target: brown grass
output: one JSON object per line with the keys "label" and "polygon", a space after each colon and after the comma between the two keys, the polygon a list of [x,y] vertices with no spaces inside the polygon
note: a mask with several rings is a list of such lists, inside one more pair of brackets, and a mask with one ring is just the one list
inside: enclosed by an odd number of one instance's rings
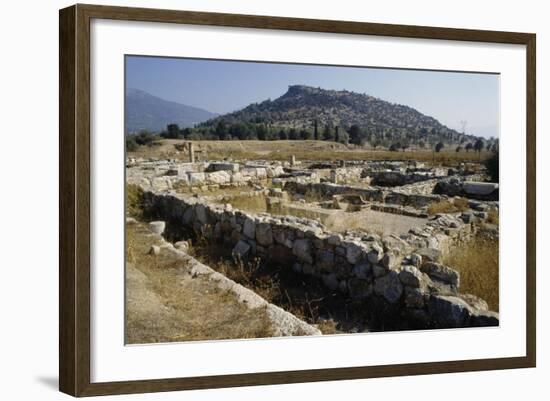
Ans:
{"label": "brown grass", "polygon": [[231,204],[234,208],[253,213],[262,213],[267,211],[267,200],[264,194],[260,195],[255,195],[251,196],[247,195],[241,195],[233,196],[221,199],[221,203],[227,203]]}
{"label": "brown grass", "polygon": [[[257,258],[253,258],[246,261],[235,261],[231,256],[229,249],[219,246],[210,246],[204,239],[199,239],[190,251],[192,255],[215,270],[238,283],[250,289],[269,302],[279,306],[302,320],[317,326],[323,334],[332,334],[336,332],[336,323],[331,319],[322,319],[319,314],[319,295],[315,293],[315,289],[310,289],[310,293],[302,292],[297,296],[296,288],[289,288],[296,280],[295,275],[290,279],[280,272]],[[290,270],[288,265],[286,271]]]}
{"label": "brown grass", "polygon": [[325,198],[322,192],[313,188],[308,188],[304,194],[304,200],[308,203],[320,202],[324,200]]}
{"label": "brown grass", "polygon": [[464,198],[457,198],[453,200],[446,200],[438,202],[433,203],[428,206],[427,213],[430,215],[434,215],[440,213],[452,213],[463,212],[468,210],[468,200]]}
{"label": "brown grass", "polygon": [[143,215],[143,190],[139,186],[132,184],[126,184],[126,209],[127,215],[139,219],[141,219]]}
{"label": "brown grass", "polygon": [[471,241],[452,248],[451,253],[444,258],[443,263],[459,271],[461,279],[460,291],[466,293],[470,293],[480,297],[488,303],[491,310],[499,311],[499,244],[497,239],[492,239],[479,236]]}
{"label": "brown grass", "polygon": [[[261,160],[267,160],[288,161],[293,154],[297,160],[333,161],[340,160],[415,160],[425,162],[452,166],[462,162],[479,162],[488,158],[493,153],[484,151],[479,154],[475,152],[457,152],[445,149],[438,153],[434,153],[430,150],[413,150],[402,152],[392,152],[385,150],[376,150],[348,147],[333,142],[319,141],[194,141],[195,149],[204,149],[208,159]],[[187,161],[188,156],[182,153],[176,154],[175,145],[184,141],[172,140],[160,140],[160,146],[146,147],[140,147],[139,151],[130,154],[130,156],[163,156],[167,158],[176,158]],[[198,159],[203,160],[200,152],[197,152]]]}
{"label": "brown grass", "polygon": [[163,251],[157,256],[148,255],[148,250],[152,243],[147,229],[140,225],[128,225],[127,229],[126,322],[125,339],[129,344],[198,340],[209,340],[268,337],[273,335],[272,326],[264,308],[250,309],[238,301],[232,293],[218,288],[215,284],[201,276],[192,278],[181,273],[181,269],[185,267],[185,262],[171,253]]}
{"label": "brown grass", "polygon": [[497,209],[490,209],[488,212],[487,224],[488,223],[498,225],[499,223],[499,213]]}

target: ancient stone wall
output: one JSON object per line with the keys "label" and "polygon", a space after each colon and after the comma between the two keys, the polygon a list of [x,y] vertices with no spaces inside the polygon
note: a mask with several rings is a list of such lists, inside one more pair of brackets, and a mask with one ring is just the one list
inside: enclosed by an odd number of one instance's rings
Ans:
{"label": "ancient stone wall", "polygon": [[[456,271],[437,262],[442,249],[449,246],[452,240],[469,234],[471,226],[457,217],[449,215],[438,216],[425,227],[400,237],[392,236],[381,238],[376,235],[346,236],[326,232],[321,224],[315,221],[288,216],[255,215],[232,209],[230,205],[209,204],[203,199],[189,196],[146,192],[144,196],[144,208],[148,217],[166,221],[173,230],[190,230],[215,246],[231,246],[234,257],[244,259],[254,256],[277,262],[284,268],[292,269],[297,273],[316,277],[323,282],[328,292],[337,291],[355,301],[363,302],[375,312],[384,310],[384,319],[402,319],[409,327],[424,328],[438,328],[499,325],[498,314],[489,311],[486,302],[474,296],[459,293],[460,277]],[[377,191],[368,190],[373,198],[381,196]],[[373,303],[380,306],[372,307]]]}
{"label": "ancient stone wall", "polygon": [[316,191],[328,197],[340,194],[352,194],[361,196],[364,200],[369,201],[404,206],[425,207],[431,203],[440,201],[445,198],[439,195],[409,193],[397,190],[389,190],[372,187],[363,187],[348,185],[340,185],[329,183],[310,183],[288,182],[284,184],[285,189],[304,194],[309,190]]}

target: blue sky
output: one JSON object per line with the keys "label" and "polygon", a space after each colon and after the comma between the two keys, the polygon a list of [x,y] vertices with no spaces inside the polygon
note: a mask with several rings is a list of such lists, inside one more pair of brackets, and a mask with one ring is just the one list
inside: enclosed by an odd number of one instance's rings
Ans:
{"label": "blue sky", "polygon": [[437,119],[442,123],[457,130],[462,131],[461,121],[467,121],[466,133],[487,137],[498,137],[499,127],[499,75],[491,74],[367,68],[245,62],[154,57],[126,56],[126,87],[143,90],[161,98],[201,108],[221,114],[237,110],[251,103],[279,97],[286,92],[288,85],[301,84],[330,89],[340,90],[344,89],[367,94],[395,103],[405,104]]}

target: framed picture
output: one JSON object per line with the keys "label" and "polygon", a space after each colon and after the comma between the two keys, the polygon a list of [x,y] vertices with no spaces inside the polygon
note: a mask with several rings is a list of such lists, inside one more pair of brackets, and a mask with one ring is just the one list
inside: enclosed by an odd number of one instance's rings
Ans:
{"label": "framed picture", "polygon": [[535,270],[535,34],[85,5],[76,5],[60,11],[60,391],[76,396],[132,393],[534,367],[536,359]]}

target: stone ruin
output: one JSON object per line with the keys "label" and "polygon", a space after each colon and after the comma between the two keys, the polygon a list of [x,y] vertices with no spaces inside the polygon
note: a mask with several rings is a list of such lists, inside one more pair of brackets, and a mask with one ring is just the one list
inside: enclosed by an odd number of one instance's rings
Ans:
{"label": "stone ruin", "polygon": [[[488,220],[487,207],[499,207],[494,198],[494,191],[498,192],[498,185],[491,184],[492,191],[483,183],[472,184],[473,175],[462,175],[447,171],[416,171],[424,167],[393,163],[391,172],[413,177],[396,181],[401,185],[388,186],[388,176],[384,178],[385,185],[374,186],[384,165],[374,162],[358,165],[318,166],[312,169],[297,166],[296,160],[286,163],[235,163],[231,162],[183,163],[172,161],[134,160],[127,164],[127,181],[144,189],[144,210],[151,219],[163,220],[174,229],[193,233],[213,245],[230,247],[235,259],[259,258],[277,262],[298,274],[314,277],[324,284],[327,292],[337,292],[355,302],[364,302],[366,308],[383,311],[383,319],[401,320],[407,328],[444,328],[494,326],[499,324],[498,313],[489,311],[487,303],[478,297],[460,292],[460,273],[440,263],[441,258],[454,245],[473,236],[481,223]],[[333,203],[367,207],[387,213],[419,216],[427,219],[425,224],[398,235],[379,235],[367,232],[333,233],[315,219],[265,213],[253,213],[235,209],[228,203],[217,203],[207,196],[196,196],[191,189],[198,188],[205,190],[250,186],[274,203],[286,202],[289,193],[300,195],[314,190]],[[452,214],[438,214],[428,220],[425,210],[429,204],[453,196],[460,186],[459,194],[472,195],[469,204],[470,211]],[[268,179],[275,188],[263,188]],[[183,186],[192,191],[177,192]],[[344,184],[340,182],[350,182],[361,185]]]}

